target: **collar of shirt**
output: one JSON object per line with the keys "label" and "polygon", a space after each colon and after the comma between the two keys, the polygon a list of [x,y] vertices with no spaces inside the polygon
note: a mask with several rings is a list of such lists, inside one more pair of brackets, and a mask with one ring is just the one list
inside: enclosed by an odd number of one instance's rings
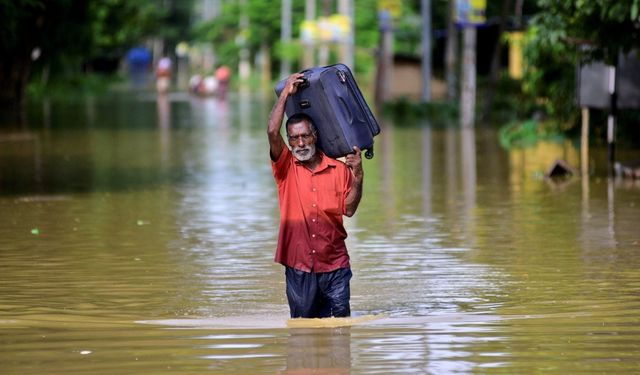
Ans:
{"label": "collar of shirt", "polygon": [[[333,159],[328,157],[321,151],[317,150],[316,152],[320,155],[321,159],[320,163],[316,169],[312,171],[311,170],[312,174],[319,173],[326,169],[330,167],[334,167],[335,169],[337,161]],[[306,167],[303,162],[300,161],[294,157],[294,162],[296,166],[301,166],[306,168]]]}

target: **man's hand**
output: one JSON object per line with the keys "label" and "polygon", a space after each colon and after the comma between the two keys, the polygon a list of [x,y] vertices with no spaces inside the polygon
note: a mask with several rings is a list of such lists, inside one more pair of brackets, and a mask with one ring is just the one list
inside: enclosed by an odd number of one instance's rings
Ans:
{"label": "man's hand", "polygon": [[281,94],[285,96],[285,98],[296,93],[299,85],[304,82],[303,78],[305,74],[299,73],[293,73],[286,79],[285,85]]}
{"label": "man's hand", "polygon": [[356,211],[362,196],[363,182],[363,172],[361,156],[361,150],[357,146],[353,146],[354,153],[346,155],[345,163],[351,170],[355,178],[352,184],[351,189],[345,200],[345,208],[344,215],[350,217],[354,215]]}
{"label": "man's hand", "polygon": [[361,155],[361,151],[359,147],[353,146],[354,153],[346,155],[346,158],[345,162],[347,166],[351,169],[353,173],[356,178],[362,178],[363,176],[362,162]]}

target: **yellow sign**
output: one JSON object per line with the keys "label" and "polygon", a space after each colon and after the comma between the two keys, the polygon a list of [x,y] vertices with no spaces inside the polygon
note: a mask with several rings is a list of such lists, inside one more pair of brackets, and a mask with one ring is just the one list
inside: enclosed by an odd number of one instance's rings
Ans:
{"label": "yellow sign", "polygon": [[387,11],[392,18],[397,19],[401,17],[402,11],[402,2],[399,0],[378,0],[378,11]]}
{"label": "yellow sign", "polygon": [[510,77],[514,79],[522,79],[523,75],[523,32],[512,32],[508,33],[509,51],[509,65],[508,69]]}
{"label": "yellow sign", "polygon": [[317,40],[319,34],[317,22],[314,20],[305,20],[301,22],[300,30],[300,36],[301,40],[308,43],[313,42]]}
{"label": "yellow sign", "polygon": [[302,21],[301,25],[300,38],[305,42],[341,42],[347,40],[351,32],[351,21],[348,16],[340,14],[335,14],[328,17],[321,17],[316,20],[308,20]]}
{"label": "yellow sign", "polygon": [[475,25],[484,24],[486,21],[486,0],[456,0],[456,22],[460,24],[468,24]]}

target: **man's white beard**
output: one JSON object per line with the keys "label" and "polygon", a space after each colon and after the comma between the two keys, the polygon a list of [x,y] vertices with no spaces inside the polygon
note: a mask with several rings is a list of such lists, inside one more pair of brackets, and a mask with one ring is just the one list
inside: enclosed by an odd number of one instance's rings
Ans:
{"label": "man's white beard", "polygon": [[302,162],[310,160],[315,154],[316,153],[316,149],[315,144],[311,144],[304,147],[300,147],[294,146],[293,149],[293,154],[296,159]]}

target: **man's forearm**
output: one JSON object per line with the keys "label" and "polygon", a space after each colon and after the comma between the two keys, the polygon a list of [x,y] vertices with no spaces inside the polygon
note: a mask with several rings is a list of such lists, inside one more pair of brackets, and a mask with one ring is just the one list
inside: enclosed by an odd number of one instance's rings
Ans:
{"label": "man's forearm", "polygon": [[284,112],[286,101],[288,95],[283,93],[278,99],[274,105],[270,114],[268,125],[268,133],[270,137],[275,134],[275,135],[279,135],[282,124],[284,117]]}
{"label": "man's forearm", "polygon": [[350,217],[354,215],[359,205],[360,201],[362,197],[363,185],[363,174],[359,174],[361,175],[355,177],[351,190],[346,198],[345,203],[345,216]]}
{"label": "man's forearm", "polygon": [[272,160],[277,160],[282,152],[285,146],[284,140],[280,134],[280,131],[284,117],[284,111],[286,100],[288,95],[283,92],[276,102],[270,114],[268,125],[268,136],[270,147],[270,155]]}

